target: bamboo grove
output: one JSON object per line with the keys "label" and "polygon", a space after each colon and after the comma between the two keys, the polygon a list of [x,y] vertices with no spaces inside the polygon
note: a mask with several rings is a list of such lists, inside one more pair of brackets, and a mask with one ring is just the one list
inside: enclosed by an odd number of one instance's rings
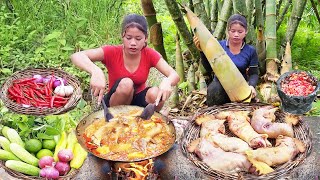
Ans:
{"label": "bamboo grove", "polygon": [[[292,69],[291,51],[290,47],[298,27],[306,5],[307,0],[286,1],[264,0],[193,0],[180,3],[174,0],[165,0],[167,8],[178,31],[176,41],[176,69],[181,77],[180,87],[187,89],[187,94],[196,89],[200,90],[206,89],[205,78],[206,72],[199,62],[199,53],[192,41],[194,35],[189,26],[189,22],[184,19],[185,12],[181,11],[181,3],[191,9],[206,27],[209,31],[213,32],[213,36],[218,40],[226,38],[226,26],[228,18],[235,13],[245,16],[248,22],[248,26],[249,32],[246,38],[246,43],[250,44],[256,47],[259,60],[260,80],[257,88],[260,100],[264,102],[273,103],[279,102],[275,84],[280,75]],[[288,13],[290,14],[285,35],[281,40],[281,46],[278,48],[276,42],[277,38],[276,31],[283,22],[284,16]],[[148,7],[142,4],[148,2],[152,4],[152,0],[140,0],[145,13]],[[180,45],[182,42],[186,45],[187,50],[182,52]],[[153,37],[156,35],[151,33],[152,39],[161,39],[162,37],[158,34],[158,38]],[[149,19],[155,17],[145,16]],[[154,10],[153,14],[156,14]]]}

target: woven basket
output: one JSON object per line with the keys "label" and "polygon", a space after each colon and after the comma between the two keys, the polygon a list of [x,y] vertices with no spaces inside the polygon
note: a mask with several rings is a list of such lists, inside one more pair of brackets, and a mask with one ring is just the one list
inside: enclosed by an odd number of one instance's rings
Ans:
{"label": "woven basket", "polygon": [[[77,104],[80,99],[81,99],[82,93],[79,80],[75,77],[69,74],[62,70],[53,68],[29,68],[24,70],[16,72],[10,77],[6,80],[1,89],[0,96],[6,107],[12,111],[21,114],[36,115],[62,114],[74,108]],[[44,77],[53,74],[60,77],[67,79],[67,85],[70,85],[74,87],[74,91],[68,102],[62,107],[56,108],[41,108],[32,106],[27,108],[28,107],[23,107],[19,104],[16,103],[7,97],[7,93],[8,89],[12,84],[14,80],[22,78],[31,78],[35,74],[39,74]]]}
{"label": "woven basket", "polygon": [[[4,169],[9,175],[15,178],[25,180],[46,180],[46,178],[39,177],[35,176],[31,176],[27,175],[24,174],[10,169],[5,166],[5,161],[0,161],[0,167]],[[77,169],[72,169],[67,175],[63,176],[59,176],[59,179],[68,180],[74,179],[79,172],[79,170]]]}
{"label": "woven basket", "polygon": [[[248,173],[242,172],[238,173],[237,175],[226,173],[211,169],[210,167],[199,159],[195,153],[188,152],[187,147],[192,141],[200,137],[200,126],[197,125],[194,120],[200,115],[205,114],[215,114],[222,111],[231,110],[237,110],[252,111],[257,108],[265,106],[270,104],[258,103],[229,103],[219,106],[213,106],[199,111],[195,114],[185,130],[181,142],[182,151],[184,155],[205,173],[209,175],[215,179],[250,179],[254,180],[261,179],[278,179],[287,175],[297,166],[301,164],[309,154],[311,151],[311,146],[312,136],[310,131],[307,125],[303,121],[299,121],[299,123],[293,127],[295,137],[303,142],[306,146],[306,151],[303,153],[299,153],[293,160],[279,166],[275,167],[273,172],[268,174],[259,176]],[[280,110],[275,113],[276,117],[276,122],[284,122],[285,113]],[[229,129],[226,122],[226,133],[227,135],[236,137]],[[269,141],[274,144],[276,142],[273,140]]]}

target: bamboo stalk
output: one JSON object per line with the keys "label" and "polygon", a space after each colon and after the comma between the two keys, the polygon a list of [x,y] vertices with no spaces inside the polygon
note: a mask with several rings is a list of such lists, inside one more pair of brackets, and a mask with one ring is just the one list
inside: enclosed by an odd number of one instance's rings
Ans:
{"label": "bamboo stalk", "polygon": [[191,33],[190,33],[186,24],[184,20],[178,5],[176,1],[174,0],[165,0],[165,2],[172,18],[183,40],[190,52],[194,60],[199,60],[200,58],[200,54],[198,50],[195,46],[193,42],[193,38]]}
{"label": "bamboo stalk", "polygon": [[268,75],[267,77],[266,75],[267,80],[275,81],[278,79],[279,75],[277,62],[279,61],[277,58],[276,37],[276,23],[275,25],[276,19],[276,5],[274,0],[266,0],[266,25],[265,29],[266,47],[266,71]]}
{"label": "bamboo stalk", "polygon": [[141,4],[144,15],[146,17],[150,31],[150,41],[155,49],[156,50],[160,53],[165,60],[168,60],[167,57],[163,42],[163,36],[161,24],[157,22],[156,13],[155,9],[154,8],[152,0],[141,0]]}
{"label": "bamboo stalk", "polygon": [[254,47],[256,42],[255,39],[256,39],[255,34],[254,26],[252,24],[253,15],[254,11],[254,0],[246,0],[247,13],[247,17],[248,31],[246,37],[246,43],[248,44],[252,44]]}
{"label": "bamboo stalk", "polygon": [[221,9],[220,14],[219,20],[217,24],[216,28],[213,34],[214,37],[218,39],[222,39],[224,36],[228,18],[231,16],[232,10],[232,0],[225,0]]}
{"label": "bamboo stalk", "polygon": [[211,30],[214,30],[216,27],[218,20],[218,3],[217,1],[219,0],[212,0],[211,3],[212,1],[211,16]]}
{"label": "bamboo stalk", "polygon": [[240,14],[247,18],[247,13],[246,4],[246,0],[232,0],[233,2],[233,10],[235,14]]}
{"label": "bamboo stalk", "polygon": [[288,0],[280,15],[279,17],[278,15],[278,18],[276,28],[278,30],[280,26],[281,25],[284,18],[284,17],[288,11],[289,8],[292,3],[291,4],[292,0]]}
{"label": "bamboo stalk", "polygon": [[215,74],[219,80],[229,97],[232,102],[238,102],[246,100],[250,103],[251,92],[250,88],[246,81],[238,69],[224,50],[219,43],[216,38],[213,37],[210,32],[206,27],[200,20],[191,10],[186,7],[184,7],[186,11],[187,18],[194,33],[198,37],[200,44],[200,46],[209,62]]}
{"label": "bamboo stalk", "polygon": [[282,40],[280,51],[280,56],[278,57],[281,57],[284,52],[285,46],[286,46],[286,42],[288,42],[291,44],[292,44],[292,40],[298,28],[300,21],[302,17],[303,12],[305,8],[307,0],[301,0],[297,1],[293,1],[293,6],[290,18],[288,22],[285,38],[285,39]]}
{"label": "bamboo stalk", "polygon": [[261,0],[255,0],[255,15],[256,19],[257,35],[256,49],[258,56],[259,62],[259,66],[260,74],[262,74],[262,75],[266,73],[266,55],[264,33],[264,24]]}
{"label": "bamboo stalk", "polygon": [[195,14],[197,14],[197,15],[205,25],[208,28],[210,28],[210,21],[209,17],[206,12],[205,4],[204,4],[203,0],[193,0],[193,5]]}

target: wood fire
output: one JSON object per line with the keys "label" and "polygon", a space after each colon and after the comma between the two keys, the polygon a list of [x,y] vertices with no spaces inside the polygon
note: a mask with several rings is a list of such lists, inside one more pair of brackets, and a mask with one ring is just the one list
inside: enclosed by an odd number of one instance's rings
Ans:
{"label": "wood fire", "polygon": [[148,159],[143,161],[127,163],[116,163],[114,166],[116,171],[120,174],[125,173],[126,178],[129,180],[146,180],[150,172],[152,172],[153,168],[154,162],[152,159]]}

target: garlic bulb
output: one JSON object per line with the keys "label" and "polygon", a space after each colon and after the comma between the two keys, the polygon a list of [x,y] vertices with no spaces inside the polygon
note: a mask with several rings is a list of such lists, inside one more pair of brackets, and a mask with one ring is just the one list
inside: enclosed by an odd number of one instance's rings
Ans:
{"label": "garlic bulb", "polygon": [[57,86],[54,91],[54,93],[58,95],[63,97],[72,95],[72,94],[74,90],[73,86],[67,86],[59,85],[61,86]]}

